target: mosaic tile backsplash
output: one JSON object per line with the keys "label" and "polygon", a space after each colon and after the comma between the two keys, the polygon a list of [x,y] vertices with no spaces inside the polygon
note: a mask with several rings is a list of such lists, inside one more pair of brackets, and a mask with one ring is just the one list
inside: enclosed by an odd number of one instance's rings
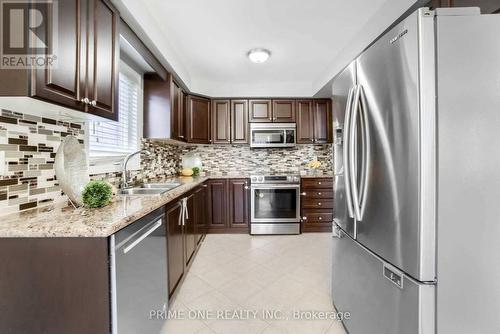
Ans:
{"label": "mosaic tile backsplash", "polygon": [[[0,176],[0,215],[43,206],[67,199],[61,191],[55,176],[54,163],[55,155],[62,139],[68,135],[75,135],[83,145],[85,138],[84,125],[26,114],[2,109],[0,115],[0,155],[5,155],[5,171]],[[236,145],[179,145],[158,141],[143,139],[141,147],[153,153],[149,156],[141,155],[141,169],[132,173],[133,181],[145,181],[176,175],[181,167],[182,154],[191,153],[199,154],[203,162],[203,171],[215,173],[298,173],[302,170],[307,170],[307,163],[315,158],[323,163],[319,171],[332,171],[333,158],[331,145],[298,145],[294,148],[278,149],[252,149],[248,146]],[[121,172],[91,175],[91,179],[100,179],[107,180],[117,187],[121,181]]]}
{"label": "mosaic tile backsplash", "polygon": [[84,140],[84,131],[81,125],[67,122],[4,110],[1,110],[0,119],[0,154],[5,155],[4,173],[0,177],[0,213],[4,214],[50,204],[58,200],[64,200],[55,176],[54,165],[55,155],[61,141],[66,135],[75,135],[82,144]]}
{"label": "mosaic tile backsplash", "polygon": [[307,166],[308,162],[316,159],[322,163],[319,170],[331,172],[333,169],[333,162],[332,145],[327,144],[325,145],[300,145],[290,148],[278,148],[252,149],[248,146],[234,145],[210,145],[181,147],[183,154],[193,152],[200,155],[203,165],[203,169],[210,172],[233,173],[298,173],[304,170],[308,170]]}

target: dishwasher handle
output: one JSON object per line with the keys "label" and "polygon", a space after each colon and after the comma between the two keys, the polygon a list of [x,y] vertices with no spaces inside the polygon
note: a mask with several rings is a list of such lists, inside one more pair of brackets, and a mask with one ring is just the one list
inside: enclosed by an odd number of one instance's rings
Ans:
{"label": "dishwasher handle", "polygon": [[139,244],[139,243],[156,230],[163,224],[162,218],[160,218],[153,223],[151,224],[154,225],[145,232],[139,236],[127,246],[123,248],[123,253],[125,254],[127,253]]}

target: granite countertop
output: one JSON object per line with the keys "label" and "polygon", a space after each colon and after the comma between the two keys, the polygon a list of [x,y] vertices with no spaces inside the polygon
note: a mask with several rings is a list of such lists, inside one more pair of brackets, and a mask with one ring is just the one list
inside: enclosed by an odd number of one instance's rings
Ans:
{"label": "granite countertop", "polygon": [[[52,237],[107,237],[152,211],[166,204],[184,194],[209,179],[220,178],[248,178],[249,174],[239,173],[213,173],[202,176],[196,177],[183,177],[171,178],[157,181],[179,181],[182,185],[161,195],[141,196],[115,196],[113,202],[106,207],[98,209],[75,208],[68,206],[66,202],[42,208],[33,209],[0,217],[0,238],[21,237],[31,238]],[[313,175],[303,175],[300,177],[333,177],[332,173]]]}

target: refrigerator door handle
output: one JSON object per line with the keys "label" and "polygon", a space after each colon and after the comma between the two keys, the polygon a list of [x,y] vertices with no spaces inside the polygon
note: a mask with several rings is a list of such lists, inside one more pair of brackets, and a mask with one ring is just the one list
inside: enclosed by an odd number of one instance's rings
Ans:
{"label": "refrigerator door handle", "polygon": [[360,209],[360,214],[359,218],[360,222],[363,218],[366,205],[366,200],[368,188],[368,174],[370,165],[371,153],[370,151],[371,141],[368,120],[368,106],[364,92],[363,86],[359,85],[360,97],[360,109],[362,116],[362,122],[363,140],[362,144],[363,150],[363,155],[362,172],[360,186],[360,193],[359,197],[360,203],[359,205]]}
{"label": "refrigerator door handle", "polygon": [[359,109],[360,91],[360,87],[356,85],[353,96],[353,104],[352,113],[350,121],[349,132],[349,142],[348,147],[349,153],[349,157],[350,183],[352,186],[352,190],[351,188],[353,207],[356,221],[361,221],[361,214],[359,204],[359,196],[357,187],[356,164],[356,148],[354,144],[356,139],[356,127],[358,116]]}
{"label": "refrigerator door handle", "polygon": [[350,138],[350,121],[352,110],[353,95],[354,91],[354,87],[349,89],[348,97],[346,106],[344,126],[343,141],[343,155],[344,175],[346,196],[347,206],[349,217],[354,218],[353,207],[353,203],[351,195],[350,176],[349,156]]}

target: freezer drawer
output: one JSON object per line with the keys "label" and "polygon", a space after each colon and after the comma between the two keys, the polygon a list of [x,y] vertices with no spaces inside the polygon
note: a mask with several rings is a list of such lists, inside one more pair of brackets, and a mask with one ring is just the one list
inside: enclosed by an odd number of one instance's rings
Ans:
{"label": "freezer drawer", "polygon": [[435,286],[421,283],[407,277],[402,273],[379,259],[340,230],[339,232],[340,238],[333,237],[333,266],[332,291],[333,301],[338,311],[350,312],[350,320],[344,320],[344,325],[350,334],[434,334],[435,294]]}

